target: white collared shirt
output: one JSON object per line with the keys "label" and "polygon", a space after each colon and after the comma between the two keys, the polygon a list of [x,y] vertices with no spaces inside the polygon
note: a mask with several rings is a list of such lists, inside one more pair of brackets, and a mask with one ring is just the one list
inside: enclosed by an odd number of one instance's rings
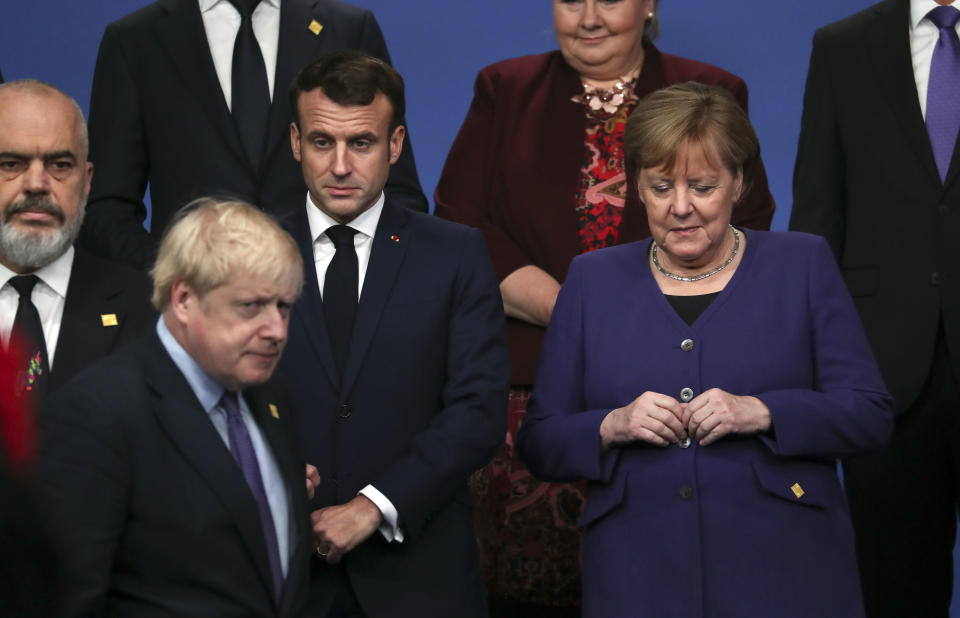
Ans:
{"label": "white collared shirt", "polygon": [[[241,24],[241,15],[229,0],[199,0],[199,6],[214,66],[227,105],[232,111],[232,64],[234,44]],[[264,60],[271,99],[273,98],[278,48],[280,20],[280,0],[261,0],[255,9],[252,18],[252,26]]]}
{"label": "white collared shirt", "polygon": [[[910,29],[909,33],[912,61],[920,107],[922,113],[925,120],[929,76],[934,49],[939,38],[939,29],[926,17],[929,12],[940,5],[933,0],[910,0]],[[960,20],[955,26],[960,36]],[[960,9],[960,3],[955,3],[950,5]]]}
{"label": "white collared shirt", "polygon": [[[326,271],[336,251],[332,241],[325,233],[328,228],[340,223],[316,207],[308,194],[306,200],[307,216],[313,248],[319,291],[322,297]],[[385,201],[383,191],[377,201],[368,209],[347,224],[358,232],[354,236],[354,244],[358,260],[358,298],[362,299],[362,292],[365,275],[370,258],[374,235],[376,231]],[[371,500],[380,510],[383,517],[379,530],[388,542],[403,542],[403,531],[398,526],[399,515],[393,503],[383,494],[373,486],[369,484],[358,492]]]}
{"label": "white collared shirt", "polygon": [[[54,354],[59,336],[74,254],[74,249],[71,245],[62,255],[49,264],[32,273],[38,276],[39,280],[32,291],[31,300],[37,309],[40,319],[47,350],[48,366],[52,372],[54,364]],[[8,281],[18,274],[0,263],[0,338],[5,349],[8,345],[19,302],[19,294]]]}

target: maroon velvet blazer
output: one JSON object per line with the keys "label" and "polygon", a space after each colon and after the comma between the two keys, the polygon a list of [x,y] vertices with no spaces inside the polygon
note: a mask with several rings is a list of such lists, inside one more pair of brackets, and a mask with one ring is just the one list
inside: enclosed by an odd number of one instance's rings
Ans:
{"label": "maroon velvet blazer", "polygon": [[[481,70],[475,82],[475,95],[465,120],[449,153],[435,194],[436,215],[477,227],[483,232],[500,280],[524,265],[536,265],[563,283],[571,260],[581,252],[575,210],[575,196],[584,152],[585,116],[582,105],[570,100],[582,90],[578,74],[566,63],[558,50],[548,53],[505,60]],[[635,90],[640,97],[672,84],[694,81],[726,88],[747,110],[747,87],[742,79],[717,67],[660,52],[649,44]],[[512,368],[511,380],[514,385],[532,384],[545,328],[509,318],[507,328]],[[768,230],[775,206],[761,163],[751,190],[733,212],[733,224]],[[620,244],[649,236],[646,216],[634,185],[630,182],[620,232]]]}

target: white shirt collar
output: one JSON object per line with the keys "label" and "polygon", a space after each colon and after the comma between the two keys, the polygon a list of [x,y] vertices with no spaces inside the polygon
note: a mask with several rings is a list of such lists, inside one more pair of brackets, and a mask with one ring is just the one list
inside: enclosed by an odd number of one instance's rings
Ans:
{"label": "white shirt collar", "polygon": [[[71,269],[75,251],[72,245],[64,253],[52,262],[30,274],[34,274],[62,298],[65,298],[69,282]],[[0,263],[0,288],[7,284],[9,280],[18,274]]]}
{"label": "white shirt collar", "polygon": [[[910,5],[910,25],[911,29],[916,29],[920,23],[930,11],[940,5],[933,0],[911,0]],[[960,6],[956,2],[949,6],[955,6],[960,10]]]}
{"label": "white shirt collar", "polygon": [[[220,2],[227,2],[230,0],[198,0],[201,13],[209,11],[211,9]],[[275,8],[279,9],[281,0],[262,0],[260,1],[271,5]]]}
{"label": "white shirt collar", "polygon": [[[384,194],[382,190],[379,197],[372,206],[348,223],[349,227],[355,229],[359,234],[369,238],[374,236],[385,201]],[[322,234],[330,227],[340,223],[315,206],[308,193],[306,200],[307,215],[312,240],[315,244]]]}

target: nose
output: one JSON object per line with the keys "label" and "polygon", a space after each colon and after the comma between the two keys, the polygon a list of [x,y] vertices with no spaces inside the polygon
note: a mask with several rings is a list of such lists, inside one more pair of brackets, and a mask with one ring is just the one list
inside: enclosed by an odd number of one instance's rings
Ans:
{"label": "nose", "polygon": [[344,177],[350,174],[352,168],[350,162],[348,149],[346,144],[338,144],[335,150],[333,166],[331,170],[334,175],[338,177]]}
{"label": "nose", "polygon": [[31,161],[24,175],[24,191],[33,194],[47,194],[50,190],[51,180],[49,172],[46,168],[43,161]]}
{"label": "nose", "polygon": [[263,320],[260,331],[260,335],[264,338],[277,342],[282,342],[286,340],[288,323],[285,313],[281,312],[280,308],[274,305],[265,310]]}
{"label": "nose", "polygon": [[596,4],[598,0],[586,0],[585,2],[580,24],[584,29],[594,29],[600,25],[599,17]]}
{"label": "nose", "polygon": [[681,218],[688,216],[694,209],[692,199],[692,193],[686,183],[677,183],[674,192],[674,198],[671,207],[671,211],[674,216]]}

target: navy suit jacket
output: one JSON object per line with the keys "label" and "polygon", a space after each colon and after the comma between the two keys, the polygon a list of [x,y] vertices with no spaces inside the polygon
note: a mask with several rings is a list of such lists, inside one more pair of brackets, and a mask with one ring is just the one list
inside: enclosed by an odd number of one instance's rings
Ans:
{"label": "navy suit jacket", "polygon": [[[648,265],[649,239],[576,257],[548,328],[534,391],[518,440],[519,453],[534,475],[550,480],[587,479],[582,562],[584,616],[689,617],[716,616],[801,618],[818,617],[853,618],[863,615],[851,527],[844,494],[837,477],[835,458],[880,448],[893,430],[889,399],[850,298],[826,243],[811,235],[745,231],[747,241],[740,267],[721,293],[691,326],[682,320],[659,289]],[[706,447],[657,446],[639,442],[601,452],[598,428],[607,414],[649,390],[679,398],[685,387],[696,396],[712,388],[760,398],[771,411],[772,434],[727,436]]]}
{"label": "navy suit jacket", "polygon": [[[274,93],[270,113],[267,152],[260,169],[253,169],[246,157],[217,78],[197,0],[159,0],[109,25],[102,38],[94,76],[89,116],[90,158],[96,167],[81,242],[94,253],[144,269],[153,263],[155,246],[175,211],[194,198],[209,195],[234,195],[275,214],[303,205],[306,192],[300,165],[293,158],[289,142],[290,111],[286,92],[295,74],[316,56],[342,49],[356,49],[390,62],[386,45],[372,12],[332,0],[285,0],[281,3],[280,28]],[[428,210],[418,179],[409,142],[388,181],[387,193],[410,208]],[[143,226],[147,211],[142,198],[149,181],[152,207],[149,235]],[[314,20],[324,27],[317,35],[308,27]]]}
{"label": "navy suit jacket", "polygon": [[832,246],[899,414],[910,408],[926,384],[939,338],[943,335],[955,374],[960,374],[960,251],[956,250],[960,227],[960,138],[956,144],[945,182],[940,178],[920,108],[912,62],[909,37],[910,0],[885,0],[852,16],[819,29],[814,35],[793,184],[794,201],[789,228],[823,235]]}
{"label": "navy suit jacket", "polygon": [[[388,197],[375,233],[344,376],[338,376],[331,354],[305,210],[296,213],[286,223],[300,245],[305,265],[305,292],[292,311],[289,342],[281,363],[294,389],[306,461],[316,466],[323,477],[312,508],[348,503],[366,484],[372,484],[396,506],[405,541],[388,545],[378,531],[344,558],[344,568],[366,614],[371,617],[487,616],[476,554],[472,507],[467,486],[468,475],[488,462],[505,435],[509,366],[505,344],[502,301],[485,242],[477,230],[407,210]],[[336,580],[330,568],[316,560],[314,571],[313,610],[322,616]]]}
{"label": "navy suit jacket", "polygon": [[229,616],[298,617],[306,595],[311,544],[305,490],[304,465],[297,446],[296,419],[287,392],[272,382],[244,391],[243,396],[272,450],[288,491],[291,522],[291,558],[282,598],[275,597],[257,504],[237,464],[183,376],[166,351],[152,330],[130,347],[91,366],[50,397],[41,416],[43,433],[39,458],[41,490],[51,514],[56,517],[68,565],[70,616],[189,617]]}

